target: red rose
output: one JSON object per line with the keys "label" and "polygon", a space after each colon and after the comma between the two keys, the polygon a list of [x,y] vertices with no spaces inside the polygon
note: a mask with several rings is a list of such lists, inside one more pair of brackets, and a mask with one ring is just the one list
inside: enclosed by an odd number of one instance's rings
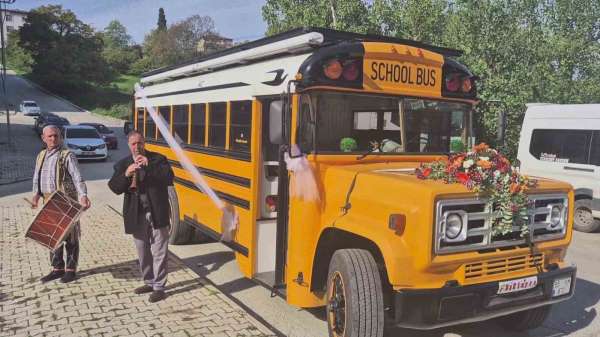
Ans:
{"label": "red rose", "polygon": [[464,184],[466,184],[469,180],[469,175],[463,172],[458,172],[456,175],[457,180],[461,183]]}
{"label": "red rose", "polygon": [[422,170],[422,176],[426,178],[432,173],[432,169],[430,168],[424,168],[426,169]]}

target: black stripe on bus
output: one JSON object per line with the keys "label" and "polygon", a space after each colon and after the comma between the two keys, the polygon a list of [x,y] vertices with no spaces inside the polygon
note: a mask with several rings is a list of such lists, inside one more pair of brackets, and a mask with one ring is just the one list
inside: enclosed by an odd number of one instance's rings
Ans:
{"label": "black stripe on bus", "polygon": [[209,86],[198,88],[174,91],[157,94],[152,95],[148,95],[147,98],[153,98],[166,96],[175,95],[185,94],[199,92],[215,90],[231,88],[249,86],[249,84],[242,82],[236,82],[232,83],[224,84],[221,85]]}
{"label": "black stripe on bus", "polygon": [[[197,229],[208,236],[217,241],[221,240],[221,234],[220,234],[209,227],[189,217],[184,215],[184,223]],[[222,244],[243,255],[248,258],[248,250],[249,249],[234,241],[229,242],[221,241]]]}
{"label": "black stripe on bus", "polygon": [[[245,152],[241,152],[229,151],[224,149],[220,149],[200,146],[191,144],[182,144],[183,149],[188,151],[226,158],[231,159],[249,162],[251,161],[250,153]],[[144,140],[146,143],[158,146],[169,147],[167,143],[163,140],[149,139]]]}
{"label": "black stripe on bus", "polygon": [[[199,166],[194,166],[200,171],[207,176],[231,183],[241,186],[246,187],[250,187],[250,179],[220,172],[204,168]],[[181,169],[183,168],[179,161],[169,159],[168,162],[173,166]]]}
{"label": "black stripe on bus", "polygon": [[[216,191],[215,189],[215,194],[221,198],[231,203],[232,204],[245,209],[248,210],[250,209],[250,204],[248,200],[242,199],[229,194],[224,192]],[[179,184],[199,192],[204,194],[204,192],[197,188],[194,183],[188,180],[178,177],[174,177],[174,181]]]}

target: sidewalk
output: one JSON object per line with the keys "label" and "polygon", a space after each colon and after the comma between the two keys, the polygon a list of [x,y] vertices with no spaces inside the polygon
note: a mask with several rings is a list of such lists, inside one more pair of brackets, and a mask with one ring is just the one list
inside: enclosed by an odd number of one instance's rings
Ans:
{"label": "sidewalk", "polygon": [[24,233],[35,212],[27,207],[12,205],[0,205],[0,335],[5,336],[220,336],[227,337],[250,336],[275,336],[271,331],[247,313],[213,286],[205,278],[200,278],[172,254],[169,259],[168,297],[163,301],[152,304],[147,301],[148,295],[135,295],[132,290],[141,284],[133,242],[129,236],[124,235],[120,217],[112,210],[102,205],[97,205],[85,213],[82,219],[82,236],[78,279],[71,284],[63,284],[57,281],[41,284],[38,278],[49,272],[48,250],[33,242],[24,240]]}

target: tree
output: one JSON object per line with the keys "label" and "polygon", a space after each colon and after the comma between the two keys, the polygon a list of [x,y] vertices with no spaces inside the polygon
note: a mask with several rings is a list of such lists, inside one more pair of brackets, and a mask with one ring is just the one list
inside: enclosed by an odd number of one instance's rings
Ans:
{"label": "tree", "polygon": [[167,24],[166,17],[164,11],[163,7],[159,8],[159,12],[157,26],[157,30],[162,31],[166,31],[167,29]]}
{"label": "tree", "polygon": [[139,54],[131,45],[131,38],[127,33],[126,29],[118,20],[112,20],[102,33],[102,39],[104,44],[104,48],[102,55],[106,62],[116,71],[120,73],[125,73],[129,72],[131,65],[139,59]]}
{"label": "tree", "polygon": [[313,26],[365,33],[375,33],[380,30],[371,19],[369,2],[361,0],[267,0],[262,9],[263,18],[268,24],[267,35],[271,35],[292,29],[305,26]]}
{"label": "tree", "polygon": [[194,15],[185,19],[170,26],[166,31],[160,30],[154,30],[144,37],[143,50],[144,57],[134,64],[133,68],[137,71],[141,72],[181,62],[192,58],[199,55],[198,48],[198,42],[206,35],[214,32],[214,21],[208,16]]}
{"label": "tree", "polygon": [[33,59],[32,70],[32,76],[39,84],[50,86],[55,90],[61,92],[68,92],[81,87],[88,82],[99,83],[107,83],[113,77],[109,67],[101,56],[103,45],[100,34],[96,33],[90,26],[77,19],[74,13],[57,5],[41,6],[31,11],[25,19],[25,24],[19,29],[19,46],[29,53]]}
{"label": "tree", "polygon": [[8,34],[8,41],[6,51],[7,62],[7,66],[11,69],[16,71],[20,73],[30,73],[33,64],[33,60],[29,52],[19,46],[20,40],[18,31],[13,31]]}

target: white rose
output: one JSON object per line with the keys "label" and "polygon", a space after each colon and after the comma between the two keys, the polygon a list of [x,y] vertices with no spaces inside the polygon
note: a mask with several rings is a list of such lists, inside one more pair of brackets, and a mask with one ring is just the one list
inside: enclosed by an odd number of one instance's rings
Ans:
{"label": "white rose", "polygon": [[474,163],[474,161],[470,159],[463,162],[463,167],[466,169],[470,168]]}

